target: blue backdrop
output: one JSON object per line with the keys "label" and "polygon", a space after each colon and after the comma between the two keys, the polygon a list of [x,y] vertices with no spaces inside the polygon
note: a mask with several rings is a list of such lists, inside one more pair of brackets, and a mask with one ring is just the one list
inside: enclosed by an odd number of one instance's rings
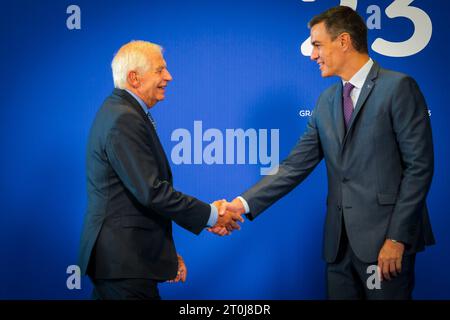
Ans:
{"label": "blue backdrop", "polygon": [[[78,245],[86,203],[85,168],[85,150],[88,131],[98,107],[113,88],[110,65],[113,55],[121,45],[133,39],[149,40],[163,46],[168,67],[174,79],[168,86],[165,100],[152,109],[160,137],[169,157],[177,142],[171,139],[172,132],[182,127],[194,135],[194,121],[202,121],[203,131],[214,127],[225,135],[226,129],[269,129],[279,129],[279,160],[286,156],[304,130],[308,117],[320,93],[338,78],[322,79],[317,65],[301,53],[300,46],[310,36],[306,24],[312,16],[332,6],[339,4],[339,0],[193,1],[137,1],[5,1],[1,0],[0,26],[1,42],[0,128],[1,154],[0,163],[0,299],[88,299],[92,287],[87,278],[81,278],[81,289],[68,290],[66,268],[77,263]],[[184,284],[161,284],[161,295],[166,299],[321,299],[325,297],[325,266],[321,258],[322,235],[327,181],[322,162],[306,181],[253,222],[246,221],[241,231],[223,239],[206,232],[196,236],[175,225],[174,232],[177,250],[183,255],[188,267],[188,282]],[[450,129],[448,125],[449,69],[448,15],[450,2],[417,0],[410,3],[432,21],[432,36],[417,53],[394,57],[385,52],[370,51],[371,57],[385,67],[410,74],[417,80],[429,105],[435,145],[435,174],[428,202],[437,244],[418,256],[415,299],[450,299],[450,254],[449,211],[445,200],[450,198],[448,161]],[[262,163],[251,164],[247,157],[244,164],[177,164],[172,163],[176,188],[209,202],[219,198],[232,199],[260,179]],[[415,25],[407,8],[399,8],[405,16],[389,17],[387,7],[406,1],[380,0],[343,1],[357,6],[357,11],[375,27],[369,31],[369,47],[378,38],[398,42],[407,41],[416,32],[430,31],[431,25],[422,22]]]}

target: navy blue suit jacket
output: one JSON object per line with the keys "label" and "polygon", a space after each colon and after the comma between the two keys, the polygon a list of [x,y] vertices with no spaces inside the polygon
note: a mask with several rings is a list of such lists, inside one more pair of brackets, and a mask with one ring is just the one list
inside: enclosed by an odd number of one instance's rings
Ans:
{"label": "navy blue suit jacket", "polygon": [[197,235],[206,226],[211,210],[210,205],[178,191],[173,188],[172,174],[166,156],[156,132],[144,111],[136,100],[125,90],[116,89],[105,101],[96,116],[89,135],[86,160],[87,176],[88,205],[81,239],[80,264],[83,274],[87,273],[94,278],[148,278],[161,281],[175,278],[177,271],[177,258],[172,233],[172,221]]}

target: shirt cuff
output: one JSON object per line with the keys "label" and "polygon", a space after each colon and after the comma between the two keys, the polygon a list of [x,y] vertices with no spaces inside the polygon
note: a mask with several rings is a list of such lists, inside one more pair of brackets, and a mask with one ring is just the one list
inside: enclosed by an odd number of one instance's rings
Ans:
{"label": "shirt cuff", "polygon": [[241,201],[243,205],[245,210],[245,214],[247,214],[251,211],[250,210],[249,206],[247,202],[243,197],[239,196],[237,198]]}
{"label": "shirt cuff", "polygon": [[218,218],[218,212],[217,208],[213,205],[211,203],[211,211],[209,219],[207,223],[207,227],[214,227],[212,226],[216,225]]}

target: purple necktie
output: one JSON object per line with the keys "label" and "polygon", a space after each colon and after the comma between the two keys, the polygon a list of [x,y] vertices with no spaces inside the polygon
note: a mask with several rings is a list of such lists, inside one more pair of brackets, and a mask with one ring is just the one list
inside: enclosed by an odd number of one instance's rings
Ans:
{"label": "purple necktie", "polygon": [[347,130],[354,108],[353,103],[350,94],[352,90],[355,86],[348,82],[344,85],[343,92],[343,109],[344,117],[346,128]]}

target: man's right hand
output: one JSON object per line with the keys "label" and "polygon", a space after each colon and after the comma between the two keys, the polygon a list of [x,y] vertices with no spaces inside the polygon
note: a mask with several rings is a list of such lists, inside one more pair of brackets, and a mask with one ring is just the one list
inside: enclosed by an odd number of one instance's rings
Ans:
{"label": "man's right hand", "polygon": [[225,206],[227,210],[232,211],[241,215],[245,213],[245,208],[242,202],[239,198],[235,198],[232,202],[226,202],[224,206]]}
{"label": "man's right hand", "polygon": [[241,215],[245,213],[245,209],[241,201],[236,197],[232,202],[228,202],[225,200],[219,200],[214,202],[213,205],[215,205],[219,212],[217,224],[211,228],[208,228],[207,230],[219,236],[230,235],[233,230],[240,230],[240,226],[236,221],[245,222]]}

